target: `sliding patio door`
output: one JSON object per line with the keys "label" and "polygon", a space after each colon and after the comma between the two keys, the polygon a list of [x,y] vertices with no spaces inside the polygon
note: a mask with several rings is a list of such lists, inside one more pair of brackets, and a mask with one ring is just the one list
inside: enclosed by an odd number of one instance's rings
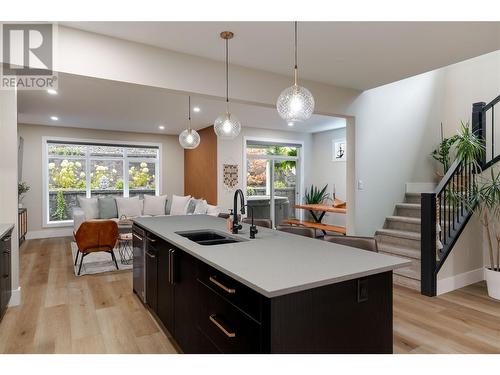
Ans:
{"label": "sliding patio door", "polygon": [[295,144],[262,142],[256,141],[247,141],[246,150],[246,187],[247,201],[250,208],[248,215],[250,216],[252,209],[255,218],[271,219],[274,226],[281,224],[284,220],[296,217],[295,204],[300,202],[301,189],[299,172],[300,168],[301,145]]}

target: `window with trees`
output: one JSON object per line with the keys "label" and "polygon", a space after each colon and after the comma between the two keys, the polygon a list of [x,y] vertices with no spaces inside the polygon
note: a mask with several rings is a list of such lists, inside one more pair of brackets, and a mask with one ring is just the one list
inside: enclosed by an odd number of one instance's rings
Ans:
{"label": "window with trees", "polygon": [[45,154],[46,191],[44,195],[45,203],[45,220],[46,224],[72,222],[72,208],[78,205],[78,196],[89,197],[128,197],[147,194],[157,195],[159,191],[159,166],[160,158],[159,145],[127,145],[103,143],[72,142],[55,140],[44,140]]}

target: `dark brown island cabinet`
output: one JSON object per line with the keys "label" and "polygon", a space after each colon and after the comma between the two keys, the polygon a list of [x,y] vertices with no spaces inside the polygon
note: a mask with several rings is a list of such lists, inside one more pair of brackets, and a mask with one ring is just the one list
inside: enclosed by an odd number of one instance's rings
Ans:
{"label": "dark brown island cabinet", "polygon": [[146,234],[142,237],[143,243],[135,241],[133,245],[145,248],[146,277],[145,284],[146,305],[169,336],[173,338],[179,349],[185,353],[386,353],[392,353],[392,271],[270,298],[264,296],[159,237],[134,224],[134,229]]}
{"label": "dark brown island cabinet", "polygon": [[0,240],[0,320],[2,319],[7,309],[11,296],[11,251],[12,229],[3,234]]}

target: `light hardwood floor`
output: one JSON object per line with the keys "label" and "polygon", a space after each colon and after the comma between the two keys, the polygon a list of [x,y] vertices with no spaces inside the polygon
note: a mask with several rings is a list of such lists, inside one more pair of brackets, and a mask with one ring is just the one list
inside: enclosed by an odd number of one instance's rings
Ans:
{"label": "light hardwood floor", "polygon": [[[107,274],[75,277],[73,273],[69,237],[27,241],[22,245],[20,262],[22,295],[22,305],[9,309],[0,325],[0,353],[177,353],[174,347],[133,293],[131,270]],[[500,303],[487,297],[484,283],[479,283],[435,298],[424,297],[415,291],[398,286],[394,286],[394,353],[500,353]]]}

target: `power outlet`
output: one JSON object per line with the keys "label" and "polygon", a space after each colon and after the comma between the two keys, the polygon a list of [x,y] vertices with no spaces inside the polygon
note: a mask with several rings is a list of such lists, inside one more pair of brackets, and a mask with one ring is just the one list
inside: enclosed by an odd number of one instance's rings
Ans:
{"label": "power outlet", "polygon": [[360,303],[368,301],[368,293],[367,280],[365,279],[358,279],[357,282],[357,302]]}
{"label": "power outlet", "polygon": [[358,180],[357,185],[357,189],[360,190],[364,190],[364,182],[362,180]]}

